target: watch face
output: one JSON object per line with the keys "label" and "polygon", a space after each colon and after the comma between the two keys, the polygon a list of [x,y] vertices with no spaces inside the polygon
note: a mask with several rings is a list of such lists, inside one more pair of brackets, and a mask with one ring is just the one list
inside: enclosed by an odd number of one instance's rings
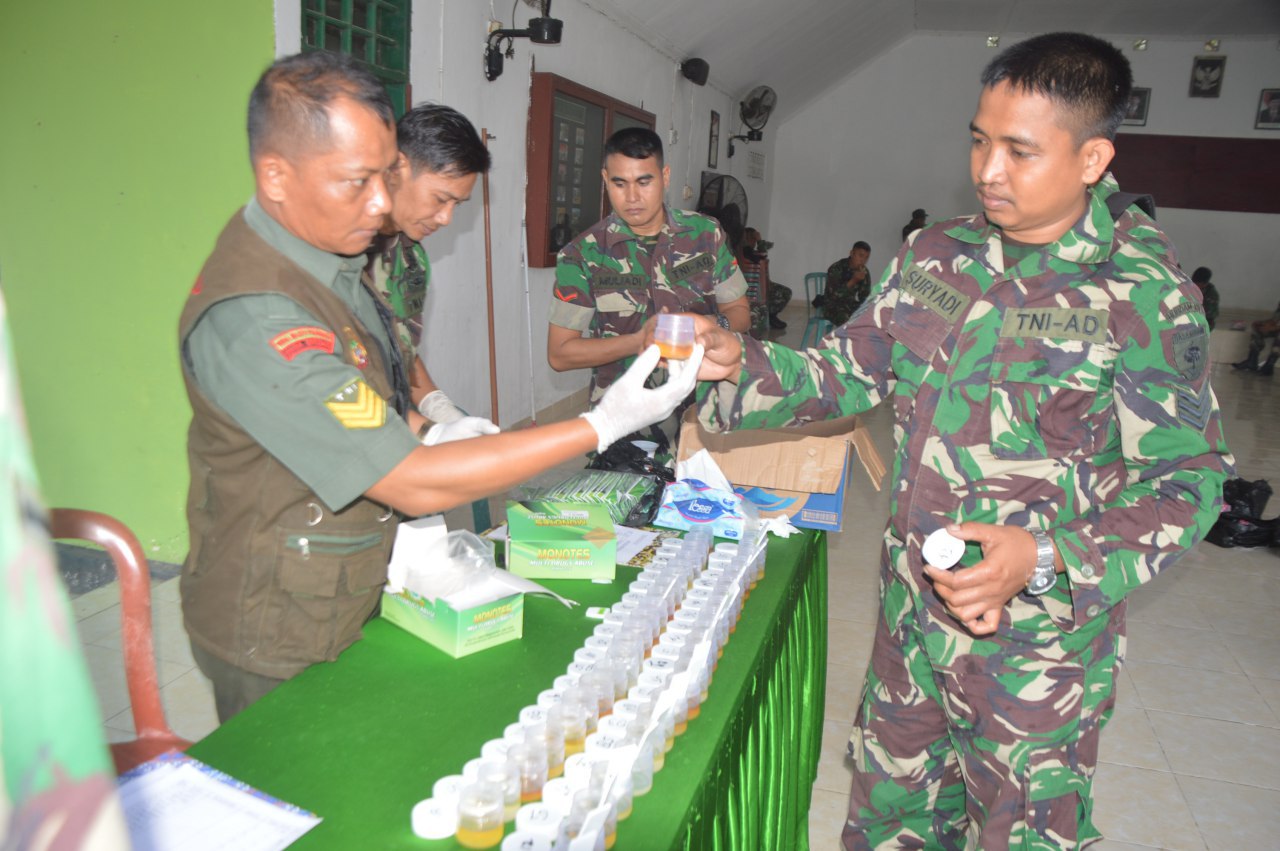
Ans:
{"label": "watch face", "polygon": [[1056,574],[1052,570],[1048,571],[1037,571],[1028,586],[1028,591],[1034,595],[1039,595],[1044,593],[1054,585],[1056,580]]}

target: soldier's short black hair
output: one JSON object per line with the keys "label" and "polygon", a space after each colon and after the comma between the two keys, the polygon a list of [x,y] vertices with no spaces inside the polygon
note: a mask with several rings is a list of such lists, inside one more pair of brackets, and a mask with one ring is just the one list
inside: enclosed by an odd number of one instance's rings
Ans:
{"label": "soldier's short black hair", "polygon": [[414,107],[399,120],[396,127],[398,149],[405,155],[414,176],[423,171],[457,177],[488,172],[491,164],[490,154],[471,122],[455,109],[442,104],[426,103]]}
{"label": "soldier's short black hair", "polygon": [[1113,140],[1124,116],[1132,85],[1132,72],[1128,61],[1120,51],[1105,40],[1084,33],[1058,32],[1036,36],[1011,46],[993,59],[982,72],[981,81],[984,87],[990,88],[1005,80],[1014,88],[1044,96],[1062,106],[1070,116],[1069,127],[1078,146],[1089,138],[1100,137]]}
{"label": "soldier's short black hair", "polygon": [[852,245],[851,250],[862,249],[866,250],[869,254],[871,251],[871,246],[865,241],[859,240]]}
{"label": "soldier's short black hair", "polygon": [[345,97],[371,110],[390,127],[394,124],[394,111],[386,89],[374,74],[358,64],[350,56],[324,51],[314,51],[280,58],[261,75],[250,96],[247,124],[251,162],[270,150],[287,156],[326,143],[330,136],[329,108],[334,100]]}
{"label": "soldier's short black hair", "polygon": [[1191,276],[1191,280],[1196,283],[1207,283],[1211,280],[1212,272],[1210,268],[1201,266],[1195,269]]}
{"label": "soldier's short black hair", "polygon": [[656,156],[659,167],[663,165],[664,158],[662,142],[657,133],[646,127],[630,127],[617,131],[610,136],[606,143],[604,152],[606,159],[609,155],[621,154],[634,159],[645,159]]}

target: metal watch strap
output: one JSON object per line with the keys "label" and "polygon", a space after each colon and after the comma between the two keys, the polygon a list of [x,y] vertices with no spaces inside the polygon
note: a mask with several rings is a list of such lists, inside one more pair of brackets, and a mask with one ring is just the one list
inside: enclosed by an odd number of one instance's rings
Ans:
{"label": "metal watch strap", "polygon": [[1038,596],[1048,591],[1056,583],[1055,556],[1053,544],[1047,533],[1037,530],[1029,530],[1036,544],[1036,563],[1026,585],[1026,592],[1034,596]]}
{"label": "metal watch strap", "polygon": [[720,328],[727,330],[731,330],[730,322],[728,317],[722,313],[717,312],[715,315],[715,319]]}

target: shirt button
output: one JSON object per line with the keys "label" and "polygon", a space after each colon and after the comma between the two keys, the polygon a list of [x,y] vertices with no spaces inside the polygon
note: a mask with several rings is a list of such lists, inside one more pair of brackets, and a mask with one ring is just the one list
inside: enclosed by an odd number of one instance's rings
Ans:
{"label": "shirt button", "polygon": [[1095,575],[1095,570],[1093,565],[1087,563],[1081,566],[1081,575],[1087,579],[1092,579]]}
{"label": "shirt button", "polygon": [[1095,604],[1089,606],[1086,611],[1086,613],[1089,618],[1093,618],[1097,616],[1100,611],[1100,607]]}

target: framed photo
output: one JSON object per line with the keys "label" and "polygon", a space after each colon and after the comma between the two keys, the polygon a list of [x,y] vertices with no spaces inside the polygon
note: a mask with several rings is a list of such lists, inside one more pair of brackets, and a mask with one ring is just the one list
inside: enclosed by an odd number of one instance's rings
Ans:
{"label": "framed photo", "polygon": [[718,153],[719,137],[720,117],[717,111],[712,110],[710,113],[710,127],[708,157],[708,168],[713,169],[718,168]]}
{"label": "framed photo", "polygon": [[1151,88],[1133,87],[1126,108],[1126,113],[1121,123],[1125,125],[1142,126],[1146,125],[1150,100]]}
{"label": "framed photo", "polygon": [[1225,70],[1226,56],[1211,55],[1201,55],[1194,58],[1189,93],[1189,97],[1208,98],[1218,98],[1221,92]]}
{"label": "framed photo", "polygon": [[1256,129],[1280,130],[1280,89],[1274,88],[1261,90],[1256,120],[1254,125]]}

